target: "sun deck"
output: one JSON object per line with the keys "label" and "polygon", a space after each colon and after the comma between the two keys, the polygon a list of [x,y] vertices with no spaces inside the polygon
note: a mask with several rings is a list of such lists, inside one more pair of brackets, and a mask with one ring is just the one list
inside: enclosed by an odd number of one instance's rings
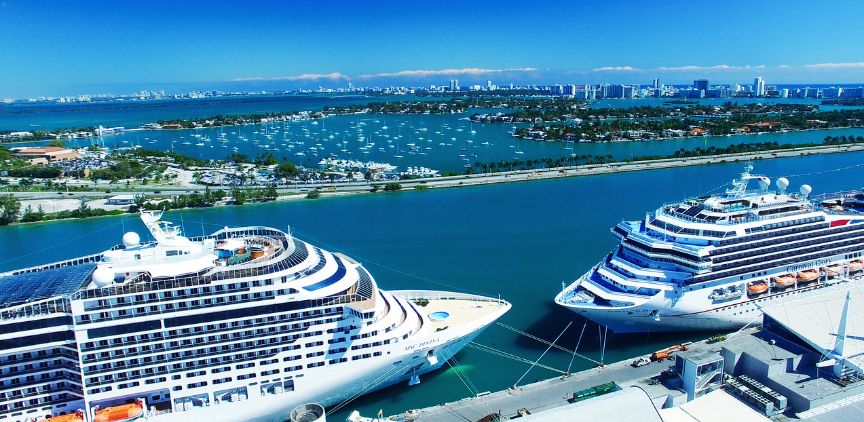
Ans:
{"label": "sun deck", "polygon": [[418,309],[427,321],[424,325],[424,329],[435,331],[440,331],[452,326],[456,326],[490,318],[509,309],[510,305],[507,301],[476,295],[433,291],[397,291],[392,294],[408,299],[417,305]]}

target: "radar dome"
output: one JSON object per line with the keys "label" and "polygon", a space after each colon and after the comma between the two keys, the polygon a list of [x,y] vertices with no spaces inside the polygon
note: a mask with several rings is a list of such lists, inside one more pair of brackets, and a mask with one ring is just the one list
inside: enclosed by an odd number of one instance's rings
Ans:
{"label": "radar dome", "polygon": [[766,189],[770,186],[771,180],[767,177],[762,176],[764,177],[759,177],[758,182],[761,189]]}
{"label": "radar dome", "polygon": [[122,241],[124,245],[128,247],[134,246],[140,244],[140,236],[135,232],[128,232],[123,235]]}
{"label": "radar dome", "polygon": [[110,285],[114,280],[115,275],[113,270],[109,268],[103,267],[98,267],[94,272],[92,276],[92,280],[94,284],[98,287],[104,287]]}
{"label": "radar dome", "polygon": [[802,195],[806,197],[807,196],[812,192],[812,187],[809,185],[805,184],[801,186],[799,190]]}
{"label": "radar dome", "polygon": [[776,184],[777,188],[783,191],[789,186],[789,182],[787,178],[783,177],[780,178],[776,180]]}

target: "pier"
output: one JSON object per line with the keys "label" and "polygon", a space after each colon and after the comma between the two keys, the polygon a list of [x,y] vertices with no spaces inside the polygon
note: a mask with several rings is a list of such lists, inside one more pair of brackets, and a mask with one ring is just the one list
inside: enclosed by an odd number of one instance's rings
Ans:
{"label": "pier", "polygon": [[[860,356],[864,346],[861,324],[851,322],[864,306],[864,293],[859,291],[860,277],[837,278],[818,294],[769,306],[765,309],[761,328],[748,327],[725,336],[716,336],[703,341],[672,346],[651,355],[614,363],[496,392],[485,392],[457,401],[405,412],[385,418],[372,419],[353,414],[349,422],[405,421],[426,422],[511,420],[542,421],[575,420],[574,418],[658,421],[692,421],[715,420],[712,416],[722,413],[731,420],[761,421],[780,420],[834,421],[864,419],[864,363]],[[638,418],[630,418],[631,407],[640,407]]]}

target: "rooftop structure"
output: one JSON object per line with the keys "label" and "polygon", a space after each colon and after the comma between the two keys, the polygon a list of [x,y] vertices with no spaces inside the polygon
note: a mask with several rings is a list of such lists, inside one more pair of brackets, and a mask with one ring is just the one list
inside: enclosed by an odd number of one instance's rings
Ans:
{"label": "rooftop structure", "polygon": [[62,161],[76,159],[82,157],[77,151],[63,147],[50,147],[21,147],[12,149],[13,156],[27,160],[32,164],[44,164],[57,161]]}

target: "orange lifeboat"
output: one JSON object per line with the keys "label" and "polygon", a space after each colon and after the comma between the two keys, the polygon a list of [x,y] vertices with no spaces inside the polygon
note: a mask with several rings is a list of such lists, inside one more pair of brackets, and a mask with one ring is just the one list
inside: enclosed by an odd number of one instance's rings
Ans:
{"label": "orange lifeboat", "polygon": [[786,288],[794,285],[796,281],[796,277],[790,274],[785,274],[774,279],[774,287]]}
{"label": "orange lifeboat", "polygon": [[768,284],[762,281],[760,281],[748,285],[747,290],[748,290],[748,294],[752,295],[756,295],[764,293],[768,290]]}
{"label": "orange lifeboat", "polygon": [[815,281],[819,278],[819,272],[814,269],[810,269],[798,273],[797,276],[799,283],[807,283]]}
{"label": "orange lifeboat", "polygon": [[97,408],[94,413],[95,413],[94,422],[122,422],[131,421],[143,415],[144,411],[143,400],[139,400],[134,403],[108,407],[101,409]]}
{"label": "orange lifeboat", "polygon": [[864,263],[860,260],[854,260],[849,263],[848,268],[848,269],[850,273],[857,272],[864,270]]}
{"label": "orange lifeboat", "polygon": [[47,418],[40,422],[84,422],[84,418],[83,411],[79,410],[77,412],[64,415],[61,415]]}
{"label": "orange lifeboat", "polygon": [[826,275],[831,276],[836,276],[841,274],[842,270],[841,266],[837,264],[833,264],[828,266],[824,268]]}

